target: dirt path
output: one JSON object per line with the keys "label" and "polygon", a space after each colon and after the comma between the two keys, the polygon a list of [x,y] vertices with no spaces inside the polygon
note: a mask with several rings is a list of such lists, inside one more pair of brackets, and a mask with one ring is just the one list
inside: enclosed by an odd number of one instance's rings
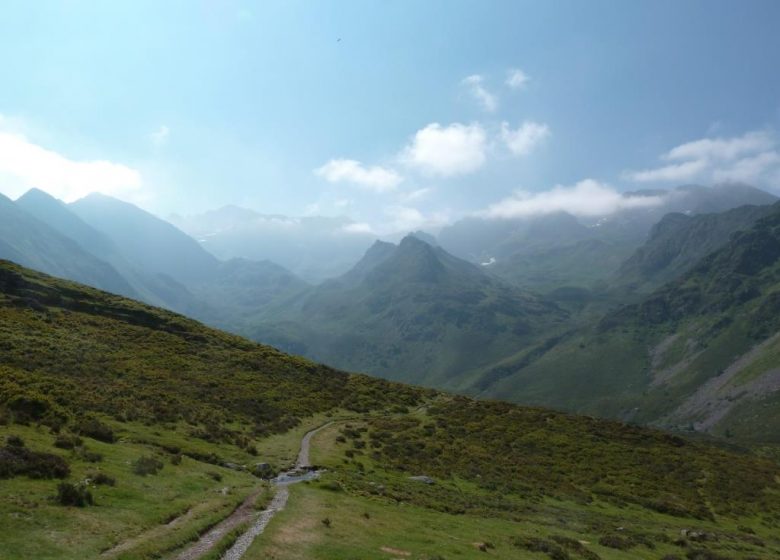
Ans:
{"label": "dirt path", "polygon": [[295,467],[299,469],[310,467],[309,455],[311,438],[321,430],[333,424],[335,422],[331,421],[322,425],[317,428],[306,433],[302,439],[301,446],[296,462]]}
{"label": "dirt path", "polygon": [[274,497],[267,508],[261,512],[255,523],[244,533],[240,536],[229,550],[222,556],[221,560],[240,560],[249,548],[256,537],[261,534],[274,515],[285,507],[289,496],[289,490],[287,484],[278,488]]}
{"label": "dirt path", "polygon": [[249,495],[239,507],[234,510],[232,514],[216,525],[199,538],[200,539],[177,556],[175,560],[195,560],[201,557],[207,553],[227,534],[235,528],[244,523],[249,522],[253,519],[255,513],[254,504],[261,490],[258,490]]}
{"label": "dirt path", "polygon": [[305,480],[309,480],[317,476],[317,472],[302,472],[311,466],[309,456],[311,439],[319,431],[334,423],[331,421],[308,432],[303,436],[298,456],[294,468],[290,471],[281,474],[274,480],[274,484],[277,488],[274,497],[267,508],[257,516],[253,504],[260,491],[254,492],[229,516],[206,533],[195,543],[181,553],[175,560],[197,560],[206,554],[227,534],[235,528],[246,522],[252,522],[250,528],[238,538],[231,548],[222,556],[222,560],[240,560],[256,537],[261,534],[274,515],[285,507],[289,496],[288,486]]}

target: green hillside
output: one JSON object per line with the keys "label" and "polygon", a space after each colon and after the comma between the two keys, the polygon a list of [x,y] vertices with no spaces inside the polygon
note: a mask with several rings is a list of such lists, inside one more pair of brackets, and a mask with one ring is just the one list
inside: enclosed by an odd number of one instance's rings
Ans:
{"label": "green hillside", "polygon": [[[318,481],[292,486],[288,505],[252,545],[244,558],[481,558],[485,553],[503,558],[768,558],[780,554],[780,467],[769,459],[692,442],[672,435],[613,422],[494,402],[479,402],[337,371],[206,327],[177,315],[0,261],[0,432],[6,439],[0,450],[0,547],[4,558],[174,558],[243,502],[264,509],[274,489],[259,478],[291,464],[304,431],[328,422],[313,442],[312,461],[327,468]],[[210,558],[227,548],[243,527],[220,539]]]}
{"label": "green hillside", "polygon": [[524,352],[486,372],[475,388],[487,395],[511,396],[515,400],[656,424],[662,426],[701,431],[762,443],[780,443],[777,404],[780,376],[777,332],[780,327],[780,208],[775,207],[751,228],[735,234],[727,244],[704,258],[687,273],[651,294],[639,303],[622,308],[605,316],[596,327],[572,332],[535,352]]}

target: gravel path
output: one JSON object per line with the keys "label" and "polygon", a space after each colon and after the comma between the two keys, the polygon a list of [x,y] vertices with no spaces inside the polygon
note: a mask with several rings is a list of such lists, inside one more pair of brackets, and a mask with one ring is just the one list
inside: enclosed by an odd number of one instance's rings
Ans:
{"label": "gravel path", "polygon": [[256,491],[246,498],[239,507],[234,510],[232,514],[224,519],[208,531],[196,542],[176,557],[176,560],[195,560],[200,558],[211,550],[222,538],[236,527],[243,523],[251,521],[255,512],[254,507],[254,503],[260,492]]}
{"label": "gravel path", "polygon": [[289,496],[289,485],[316,478],[318,472],[301,472],[310,467],[309,453],[311,439],[316,433],[334,423],[329,422],[317,428],[308,432],[303,436],[299,453],[294,468],[290,471],[280,474],[274,481],[276,492],[268,507],[256,516],[253,505],[260,491],[253,493],[230,515],[206,533],[195,543],[179,555],[175,560],[197,560],[207,553],[228,533],[236,527],[248,521],[254,521],[249,529],[238,538],[230,549],[222,556],[222,560],[238,560],[242,558],[256,537],[261,534],[274,515],[285,507]]}
{"label": "gravel path", "polygon": [[261,512],[255,523],[243,534],[239,537],[231,548],[222,556],[221,560],[237,560],[241,559],[257,536],[261,534],[276,512],[281,511],[285,506],[289,496],[288,486],[285,485],[278,488],[274,497],[267,508]]}
{"label": "gravel path", "polygon": [[297,468],[303,468],[310,467],[309,453],[310,447],[310,442],[312,437],[321,430],[333,424],[333,420],[317,428],[306,433],[302,439],[301,446],[295,466]]}

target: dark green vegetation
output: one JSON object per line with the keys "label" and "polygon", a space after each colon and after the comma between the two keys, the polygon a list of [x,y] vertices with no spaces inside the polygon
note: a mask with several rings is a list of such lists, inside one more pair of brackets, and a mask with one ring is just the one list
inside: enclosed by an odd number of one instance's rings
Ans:
{"label": "dark green vegetation", "polygon": [[[425,418],[406,417],[373,419],[368,424],[368,446],[373,458],[386,468],[445,479],[452,476],[470,481],[483,490],[538,501],[546,497],[590,503],[598,498],[618,505],[632,504],[675,516],[712,520],[719,516],[757,514],[780,509],[777,464],[692,443],[677,436],[613,422],[496,402],[479,402],[460,397],[431,406]],[[498,504],[462,503],[464,511],[496,508]]]}
{"label": "dark green vegetation", "polygon": [[[264,484],[250,472],[253,464],[264,463],[282,437],[298,442],[303,432],[331,417],[335,421],[314,444],[312,461],[330,468],[322,480],[292,493],[288,514],[305,516],[277,529],[299,531],[310,521],[317,528],[289,536],[279,558],[385,557],[381,547],[395,549],[390,537],[404,539],[399,548],[418,547],[431,557],[459,549],[461,557],[494,552],[504,557],[539,558],[538,551],[561,551],[573,558],[592,552],[607,560],[618,543],[640,558],[657,558],[675,551],[709,550],[733,559],[778,554],[776,533],[780,519],[779,468],[775,462],[687,441],[673,436],[613,422],[444,395],[357,375],[350,375],[208,328],[180,316],[2,262],[0,270],[0,415],[5,442],[0,458],[10,466],[0,499],[0,546],[8,558],[153,558],[173,556]],[[683,529],[714,537],[705,543],[686,537],[682,546],[673,543]],[[253,553],[262,557],[270,541],[259,539]],[[289,465],[290,455],[270,463],[273,469]],[[455,542],[448,535],[462,530],[469,540]],[[434,484],[408,478],[417,475],[432,476]],[[332,539],[312,549],[317,538]],[[576,546],[573,540],[599,544]]]}
{"label": "dark green vegetation", "polygon": [[561,327],[568,314],[556,306],[488,275],[478,267],[455,257],[412,236],[406,236],[399,245],[377,242],[350,272],[270,309],[245,330],[253,338],[266,341],[287,351],[303,354],[345,369],[369,372],[397,380],[441,387],[459,388],[469,372],[537,340],[539,332],[549,332]]}
{"label": "dark green vegetation", "polygon": [[524,401],[602,415],[611,415],[663,426],[706,431],[742,441],[780,443],[776,393],[780,387],[780,348],[777,334],[780,327],[780,207],[776,205],[751,228],[735,233],[728,243],[702,259],[690,270],[637,303],[609,313],[594,326],[574,332],[532,356],[521,355],[486,373],[493,385],[482,389],[486,395],[515,395]]}
{"label": "dark green vegetation", "polygon": [[415,404],[421,392],[391,384],[362,376],[348,375],[206,327],[177,315],[67,282],[60,282],[4,261],[0,266],[0,352],[2,356],[0,398],[10,419],[22,422],[40,422],[57,430],[69,425],[83,434],[105,442],[114,439],[88,414],[106,414],[118,420],[150,422],[187,422],[194,436],[210,441],[250,444],[253,438],[287,430],[297,424],[301,417],[340,407],[363,411],[393,403],[403,405]]}
{"label": "dark green vegetation", "polygon": [[679,213],[666,214],[653,228],[646,243],[622,264],[618,273],[619,283],[639,292],[649,292],[667,282],[675,279],[691,269],[699,260],[726,244],[735,232],[748,229],[758,220],[772,213],[773,205],[755,206],[746,205],[718,214],[707,214],[691,216]]}

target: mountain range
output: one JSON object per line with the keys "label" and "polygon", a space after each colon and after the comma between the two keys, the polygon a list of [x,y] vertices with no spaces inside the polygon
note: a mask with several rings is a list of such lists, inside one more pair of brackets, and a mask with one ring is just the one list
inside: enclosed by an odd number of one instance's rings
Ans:
{"label": "mountain range", "polygon": [[[730,270],[728,257],[703,270],[704,262],[723,252],[739,253],[750,232],[772,245],[765,224],[779,213],[774,196],[745,185],[731,184],[640,193],[660,200],[659,205],[586,220],[561,212],[519,220],[467,219],[442,230],[437,237],[418,231],[393,244],[348,231],[349,222],[325,219],[288,220],[230,207],[187,222],[191,228],[199,224],[204,241],[199,242],[173,225],[127,203],[96,194],[67,205],[36,189],[17,200],[0,199],[0,257],[53,274],[189,315],[208,324],[344,369],[471,394],[715,433],[738,433],[739,410],[776,406],[762,396],[777,394],[771,367],[735,378],[725,388],[712,380],[725,371],[742,371],[747,364],[776,363],[775,325],[759,311],[772,308],[771,259],[748,275]],[[317,257],[342,267],[369,238],[373,244],[340,275],[312,284],[276,262],[237,256],[223,261],[210,253],[215,238],[238,240],[231,250],[241,252],[274,221],[276,231],[266,243],[274,246],[285,220],[296,226],[279,248],[292,247],[314,236],[331,251]],[[706,307],[690,307],[674,289],[685,284],[685,294],[724,282],[729,288],[712,296]],[[683,315],[649,321],[652,310],[674,308]],[[704,420],[701,398],[719,411]],[[750,335],[739,317],[751,317]],[[716,334],[724,341],[708,347]],[[716,327],[726,316],[733,324]],[[339,245],[332,236],[353,244]],[[293,251],[297,263],[307,260]]]}

